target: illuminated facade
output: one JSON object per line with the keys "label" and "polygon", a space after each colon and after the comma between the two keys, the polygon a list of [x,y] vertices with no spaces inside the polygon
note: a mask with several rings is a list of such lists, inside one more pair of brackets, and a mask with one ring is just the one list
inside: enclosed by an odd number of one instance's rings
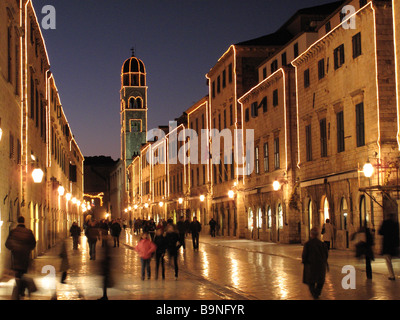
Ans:
{"label": "illuminated facade", "polygon": [[[350,236],[362,226],[367,226],[375,229],[379,228],[385,213],[398,213],[396,191],[398,184],[396,180],[398,165],[397,122],[398,116],[395,93],[396,89],[393,47],[392,9],[389,1],[347,1],[346,5],[352,5],[356,10],[344,20],[339,9],[325,22],[330,24],[331,29],[321,28],[319,39],[302,54],[292,62],[296,72],[298,148],[297,165],[299,170],[302,210],[301,220],[302,240],[308,239],[310,227],[321,226],[325,219],[329,218],[337,228],[334,246],[338,248],[348,248]],[[375,167],[375,173],[368,179],[361,169],[368,161]]]}
{"label": "illuminated facade", "polygon": [[[1,153],[0,160],[2,176],[0,190],[2,200],[0,206],[0,236],[3,244],[10,230],[15,227],[18,216],[24,216],[27,227],[33,230],[37,243],[33,256],[38,255],[55,244],[58,240],[66,237],[73,220],[81,222],[83,191],[83,156],[72,134],[61,104],[54,78],[50,71],[50,64],[41,30],[31,1],[6,1],[0,3],[0,28],[7,37],[1,37],[0,48],[0,103],[1,115],[0,126],[2,134],[0,142]],[[1,269],[10,265],[9,251],[1,247]],[[32,174],[37,172],[42,173],[38,177]],[[39,182],[33,182],[37,177]]]}
{"label": "illuminated facade", "polygon": [[[350,236],[362,226],[378,227],[384,217],[383,212],[397,212],[397,171],[399,119],[396,77],[398,62],[394,54],[395,44],[400,34],[397,30],[399,24],[398,3],[392,10],[391,1],[372,1],[348,0],[300,10],[287,21],[276,33],[230,46],[206,75],[210,93],[184,112],[176,132],[182,132],[184,137],[178,141],[178,150],[183,147],[188,157],[174,165],[170,142],[174,132],[170,130],[164,139],[150,142],[141,149],[141,154],[129,168],[131,196],[129,202],[139,217],[172,218],[175,222],[180,215],[197,216],[207,233],[209,220],[212,216],[219,223],[219,235],[284,243],[305,242],[313,225],[320,227],[328,217],[336,228],[336,238],[332,246],[342,249],[348,248]],[[374,172],[371,177],[366,177],[361,169],[368,162],[373,165]],[[206,149],[202,146],[201,129],[208,129],[205,141]],[[190,128],[197,133],[196,141],[187,132]],[[162,154],[167,163],[154,161]],[[144,160],[146,151],[150,153],[150,163]],[[193,154],[191,148],[198,145],[198,153]],[[247,135],[251,135],[254,139],[246,140]],[[243,140],[236,139],[243,134]]]}

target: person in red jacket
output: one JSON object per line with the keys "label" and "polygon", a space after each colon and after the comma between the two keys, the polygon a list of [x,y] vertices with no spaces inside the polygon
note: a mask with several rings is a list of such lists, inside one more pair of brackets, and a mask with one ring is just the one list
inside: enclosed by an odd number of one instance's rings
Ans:
{"label": "person in red jacket", "polygon": [[156,250],[157,248],[155,244],[150,240],[149,234],[146,232],[142,235],[141,239],[135,248],[135,249],[138,253],[141,259],[141,270],[142,280],[146,279],[145,278],[145,272],[147,269],[148,280],[151,276],[150,261],[153,254]]}

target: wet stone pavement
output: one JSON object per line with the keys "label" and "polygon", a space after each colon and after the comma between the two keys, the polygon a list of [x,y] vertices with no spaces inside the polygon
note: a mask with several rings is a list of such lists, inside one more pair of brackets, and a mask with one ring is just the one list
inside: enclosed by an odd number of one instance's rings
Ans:
{"label": "wet stone pavement", "polygon": [[[301,262],[302,245],[286,245],[247,240],[230,240],[223,238],[212,238],[206,235],[200,235],[200,249],[193,251],[190,234],[186,239],[186,249],[181,248],[179,256],[179,276],[175,281],[173,264],[166,258],[166,280],[155,279],[155,258],[151,262],[152,279],[141,280],[141,273],[140,259],[133,249],[140,238],[128,229],[120,236],[120,246],[115,248],[111,242],[111,264],[113,287],[108,289],[107,293],[109,300],[290,300],[312,300],[307,287],[302,282],[303,266]],[[61,261],[58,255],[61,247],[56,246],[33,261],[29,276],[35,280],[38,290],[29,297],[25,296],[23,300],[50,300],[56,296],[58,300],[96,300],[103,296],[102,286],[101,263],[104,252],[100,241],[96,242],[97,260],[90,260],[88,246],[85,236],[81,236],[81,243],[78,250],[73,250],[71,237],[66,240],[70,268],[65,284],[61,284],[59,268]],[[395,258],[393,265],[397,276],[396,282],[388,280],[387,269],[383,259],[379,255],[372,264],[373,280],[366,279],[364,262],[355,258],[353,251],[331,250],[329,254],[329,270],[320,300],[399,300],[400,293],[400,260]],[[341,280],[347,275],[341,272],[344,265],[354,266],[356,271],[355,289],[343,289]],[[7,282],[0,282],[0,300],[9,300],[14,286],[14,279]],[[54,282],[51,274],[44,270],[53,268],[44,266],[53,266],[57,272]]]}

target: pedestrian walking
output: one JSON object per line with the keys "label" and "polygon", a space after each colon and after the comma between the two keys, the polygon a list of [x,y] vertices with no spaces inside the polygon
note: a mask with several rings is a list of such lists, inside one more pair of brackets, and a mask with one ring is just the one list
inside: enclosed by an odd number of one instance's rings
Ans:
{"label": "pedestrian walking", "polygon": [[178,251],[181,245],[179,241],[179,236],[177,232],[174,228],[173,225],[168,225],[166,231],[166,236],[165,234],[167,250],[169,258],[169,262],[171,265],[171,261],[173,258],[174,264],[175,276],[175,280],[179,279],[178,278],[178,270],[179,272],[178,263]]}
{"label": "pedestrian walking", "polygon": [[76,250],[78,249],[81,232],[81,228],[78,226],[77,222],[73,222],[73,223],[70,229],[70,233],[73,239],[73,249]]}
{"label": "pedestrian walking", "polygon": [[36,290],[32,279],[24,277],[28,270],[31,258],[31,252],[36,246],[36,240],[31,230],[25,227],[25,220],[23,216],[19,216],[17,220],[18,224],[16,228],[10,231],[9,235],[5,243],[5,247],[11,251],[12,261],[11,267],[15,274],[15,281],[16,285],[13,291],[12,299],[19,300],[21,296],[24,296],[25,287],[28,287],[29,294]]}
{"label": "pedestrian walking", "polygon": [[117,220],[113,220],[111,225],[110,230],[111,235],[113,238],[114,243],[114,247],[119,247],[119,239],[122,229],[120,224]]}
{"label": "pedestrian walking", "polygon": [[318,299],[322,291],[323,287],[325,281],[326,271],[328,267],[328,250],[326,245],[322,241],[318,239],[319,233],[319,229],[315,227],[310,230],[310,240],[305,243],[302,254],[302,263],[304,264],[303,277],[303,283],[307,284],[312,295],[314,299]]}
{"label": "pedestrian walking", "polygon": [[379,230],[379,234],[383,236],[382,255],[384,256],[389,273],[389,280],[395,280],[395,274],[393,268],[392,261],[392,257],[398,256],[399,250],[399,224],[396,220],[394,214],[389,214],[387,219],[383,221],[383,222]]}
{"label": "pedestrian walking", "polygon": [[92,220],[88,222],[85,232],[89,246],[89,250],[90,260],[95,260],[96,256],[96,246],[97,240],[101,239],[100,238],[99,229],[97,224],[95,220]]}
{"label": "pedestrian walking", "polygon": [[108,300],[107,289],[112,287],[113,283],[111,271],[111,262],[110,245],[108,241],[109,240],[106,240],[104,248],[104,253],[103,258],[101,262],[101,274],[103,278],[102,285],[103,292],[103,296],[97,300]]}
{"label": "pedestrian walking", "polygon": [[99,224],[99,229],[101,237],[102,245],[102,247],[105,247],[107,240],[109,229],[109,224],[108,220],[104,219],[102,219]]}
{"label": "pedestrian walking", "polygon": [[185,249],[186,249],[185,243],[186,227],[185,223],[184,218],[185,217],[181,216],[179,221],[177,223],[177,228],[179,236],[179,241],[184,250]]}
{"label": "pedestrian walking", "polygon": [[147,232],[148,231],[152,241],[154,240],[155,235],[156,225],[153,218],[152,217],[148,223],[148,228]]}
{"label": "pedestrian walking", "polygon": [[216,222],[213,218],[213,216],[209,222],[210,229],[210,233],[211,237],[215,237],[216,226]]}
{"label": "pedestrian walking", "polygon": [[330,223],[330,219],[326,219],[326,221],[323,226],[321,234],[323,235],[323,239],[325,244],[326,245],[328,250],[331,248],[331,243],[333,248],[334,234],[334,226]]}
{"label": "pedestrian walking", "polygon": [[192,235],[193,247],[194,250],[198,250],[199,248],[199,234],[201,230],[201,224],[198,222],[196,217],[194,215],[193,220],[190,225],[190,231]]}
{"label": "pedestrian walking", "polygon": [[162,272],[162,279],[165,279],[165,269],[164,258],[167,246],[166,239],[163,233],[163,229],[160,228],[156,230],[156,234],[154,239],[154,243],[157,247],[156,252],[156,273],[155,277],[157,281],[158,278],[159,270],[160,263],[161,264]]}
{"label": "pedestrian walking", "polygon": [[151,277],[151,271],[150,264],[151,258],[153,254],[156,250],[157,249],[155,244],[151,241],[149,234],[146,232],[142,235],[141,239],[135,249],[138,253],[141,259],[141,276],[142,280],[145,280],[145,274],[147,270],[148,279],[152,278]]}
{"label": "pedestrian walking", "polygon": [[67,251],[66,241],[65,240],[62,242],[60,254],[59,255],[61,259],[61,264],[60,268],[61,274],[61,278],[60,282],[65,285],[65,281],[67,277],[67,273],[69,268],[70,267],[69,262]]}

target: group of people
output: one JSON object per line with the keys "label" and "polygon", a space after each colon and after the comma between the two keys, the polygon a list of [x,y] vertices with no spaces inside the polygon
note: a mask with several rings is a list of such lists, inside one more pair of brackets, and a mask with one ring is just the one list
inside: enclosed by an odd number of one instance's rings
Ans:
{"label": "group of people", "polygon": [[[319,238],[320,233],[318,227],[313,227],[310,231],[310,240],[305,243],[302,254],[302,263],[304,264],[303,275],[303,282],[309,286],[310,292],[314,299],[318,299],[321,294],[325,281],[326,273],[329,268],[328,261],[328,254],[333,236],[334,229],[328,218],[322,228],[323,242]],[[381,254],[383,255],[388,269],[389,275],[388,280],[396,280],[392,263],[392,258],[399,255],[400,238],[399,235],[399,224],[396,220],[394,214],[389,214],[387,219],[384,220],[378,231],[379,235],[383,236]],[[366,275],[368,279],[372,279],[372,268],[371,263],[374,259],[373,247],[374,243],[374,238],[371,230],[367,227],[361,227],[359,231],[354,234],[353,239],[355,244],[356,254],[358,258],[364,257],[366,262]]]}
{"label": "group of people", "polygon": [[[114,247],[119,247],[119,240],[122,229],[121,223],[120,219],[115,219],[110,221],[107,219],[102,219],[98,221],[94,219],[89,219],[84,225],[85,233],[89,246],[89,250],[90,260],[95,260],[96,256],[96,247],[97,241],[102,241],[102,247],[106,247],[109,234],[113,237]],[[74,239],[73,243],[78,243],[78,239],[80,235],[80,227],[78,231],[74,225],[70,229],[71,235]]]}
{"label": "group of people", "polygon": [[165,279],[165,266],[164,257],[168,252],[169,262],[173,260],[176,280],[178,277],[178,256],[179,248],[182,247],[186,250],[185,238],[188,231],[192,236],[193,247],[194,251],[199,249],[199,234],[201,230],[201,225],[195,216],[189,224],[189,228],[187,228],[183,215],[175,226],[172,219],[159,223],[155,228],[155,234],[153,238],[150,233],[153,228],[148,228],[148,225],[152,225],[152,221],[144,224],[143,232],[140,240],[135,248],[139,255],[141,260],[141,276],[142,280],[145,280],[146,271],[149,280],[151,277],[151,271],[150,262],[152,257],[155,256],[156,268],[156,279],[158,279],[159,269],[161,265],[161,271],[162,279]]}

